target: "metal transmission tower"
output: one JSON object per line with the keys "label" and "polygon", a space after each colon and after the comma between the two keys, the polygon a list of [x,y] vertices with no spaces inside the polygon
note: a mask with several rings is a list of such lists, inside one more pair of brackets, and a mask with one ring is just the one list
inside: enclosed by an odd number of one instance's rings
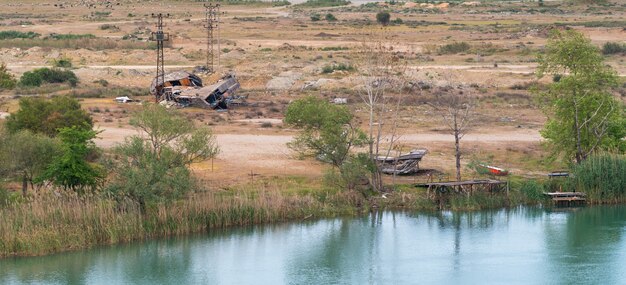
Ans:
{"label": "metal transmission tower", "polygon": [[156,86],[155,84],[156,91],[155,95],[155,99],[157,103],[163,94],[164,80],[164,42],[169,40],[169,33],[163,32],[163,17],[169,17],[169,14],[157,13],[159,14],[152,14],[152,18],[157,18],[157,28],[156,32],[152,32],[150,39],[157,42],[157,70],[155,80]]}
{"label": "metal transmission tower", "polygon": [[214,34],[217,34],[217,65],[219,68],[219,50],[220,46],[219,31],[219,16],[220,4],[216,3],[211,3],[207,4],[203,4],[206,10],[206,22],[205,27],[207,30],[207,54],[206,63],[207,71],[211,73],[215,72],[214,63],[216,53],[214,50]]}

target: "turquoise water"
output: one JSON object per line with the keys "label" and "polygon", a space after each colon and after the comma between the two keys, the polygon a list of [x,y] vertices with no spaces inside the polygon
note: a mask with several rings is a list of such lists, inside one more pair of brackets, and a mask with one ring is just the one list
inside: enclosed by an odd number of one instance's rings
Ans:
{"label": "turquoise water", "polygon": [[626,284],[626,243],[623,238],[626,227],[626,207],[614,206],[557,211],[533,208],[465,213],[442,212],[432,213],[382,212],[355,218],[342,218],[273,225],[269,225],[214,231],[208,234],[97,248],[42,257],[0,259],[0,284]]}

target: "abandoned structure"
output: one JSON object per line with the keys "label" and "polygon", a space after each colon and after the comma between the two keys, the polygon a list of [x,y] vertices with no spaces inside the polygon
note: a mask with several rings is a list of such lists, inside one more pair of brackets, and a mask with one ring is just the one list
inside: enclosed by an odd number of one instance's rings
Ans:
{"label": "abandoned structure", "polygon": [[150,88],[150,93],[156,96],[157,92],[160,88],[174,87],[178,86],[183,87],[203,87],[202,81],[199,77],[194,74],[184,71],[176,71],[174,72],[170,72],[164,75],[163,79],[156,77],[152,82]]}
{"label": "abandoned structure", "polygon": [[419,163],[423,157],[427,154],[427,150],[422,149],[418,150],[413,150],[406,154],[401,155],[396,157],[382,156],[377,157],[376,160],[380,168],[382,173],[388,174],[403,175],[413,174],[419,172]]}
{"label": "abandoned structure", "polygon": [[158,101],[164,104],[176,105],[182,107],[192,106],[213,109],[227,109],[230,101],[238,98],[233,95],[239,89],[240,85],[235,76],[231,74],[226,75],[214,84],[207,86],[203,86],[202,81],[199,77],[194,74],[183,71],[170,72],[164,76],[164,85],[157,81],[157,79],[153,80],[150,90],[153,95],[156,95],[159,89],[163,87],[163,93]]}

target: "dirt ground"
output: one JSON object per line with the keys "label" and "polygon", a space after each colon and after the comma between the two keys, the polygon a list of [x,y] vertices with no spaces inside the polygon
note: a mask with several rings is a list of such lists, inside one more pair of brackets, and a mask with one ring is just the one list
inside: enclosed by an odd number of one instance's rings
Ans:
{"label": "dirt ground", "polygon": [[[477,120],[469,134],[462,139],[464,162],[474,159],[485,159],[523,175],[538,175],[554,166],[541,163],[546,154],[541,145],[540,130],[546,119],[525,86],[535,82],[549,82],[551,78],[538,79],[535,75],[536,60],[547,40],[547,32],[550,28],[567,26],[582,31],[598,46],[608,42],[623,42],[626,37],[626,4],[618,1],[610,7],[570,5],[560,1],[547,1],[543,9],[533,2],[504,2],[494,1],[482,4],[454,5],[443,9],[411,8],[406,4],[353,5],[329,8],[273,7],[269,4],[222,5],[218,74],[201,76],[205,82],[212,82],[227,72],[234,72],[242,85],[240,94],[248,97],[248,106],[234,108],[225,113],[189,108],[182,110],[193,123],[207,125],[213,128],[222,151],[214,161],[199,163],[193,167],[207,179],[224,183],[253,179],[259,175],[292,175],[320,177],[324,167],[317,160],[296,160],[286,145],[297,132],[282,125],[283,112],[290,101],[305,95],[321,96],[325,98],[346,97],[361,126],[367,126],[363,105],[357,94],[359,71],[323,73],[323,67],[341,63],[359,65],[352,59],[364,43],[379,39],[407,58],[407,72],[414,82],[425,82],[434,86],[461,86],[479,100]],[[106,79],[109,89],[134,88],[147,91],[154,74],[156,54],[154,50],[133,47],[143,45],[155,23],[150,14],[162,12],[171,14],[164,22],[172,40],[165,52],[166,70],[188,70],[205,63],[206,32],[203,28],[204,10],[201,2],[163,1],[31,1],[0,1],[0,31],[36,32],[44,37],[52,33],[91,34],[129,48],[104,48],[89,46],[89,41],[79,42],[72,48],[54,46],[42,40],[40,46],[24,47],[15,42],[0,43],[0,60],[18,77],[24,72],[51,64],[56,59],[69,58],[81,83],[74,90],[60,88],[50,94],[42,91],[3,91],[0,95],[0,120],[17,108],[17,96],[46,96],[85,92],[102,87],[98,82]],[[399,126],[400,140],[395,152],[405,152],[415,148],[427,148],[429,153],[420,165],[449,173],[453,167],[453,137],[446,132],[439,117],[425,103],[431,95],[427,92],[406,94],[407,102],[401,106]],[[139,134],[128,123],[128,116],[140,106],[133,104],[115,104],[106,91],[98,98],[81,98],[82,105],[93,115],[100,133],[96,143],[103,148],[111,148],[129,136]],[[472,48],[468,51],[452,54],[439,54],[438,47],[455,42],[468,42]],[[392,17],[403,21],[383,28],[375,22],[375,13],[382,10],[391,11]],[[607,56],[607,61],[622,77],[626,75],[625,54]],[[338,21],[323,20],[327,13],[333,14]],[[322,21],[312,21],[314,14],[321,15]],[[145,101],[152,100],[147,96],[137,96]],[[210,177],[230,177],[224,181]]]}

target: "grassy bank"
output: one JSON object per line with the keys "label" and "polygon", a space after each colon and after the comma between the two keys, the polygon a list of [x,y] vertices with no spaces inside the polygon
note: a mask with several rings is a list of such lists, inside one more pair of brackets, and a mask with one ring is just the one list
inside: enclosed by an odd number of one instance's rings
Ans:
{"label": "grassy bank", "polygon": [[[29,202],[13,203],[0,209],[0,257],[40,255],[106,244],[112,244],[166,236],[205,232],[216,228],[340,216],[352,216],[378,209],[400,209],[430,211],[437,210],[437,205],[427,198],[425,190],[406,185],[400,187],[394,192],[383,196],[377,195],[366,198],[356,192],[347,192],[325,187],[313,180],[295,177],[285,178],[269,178],[226,189],[195,193],[186,198],[173,203],[151,205],[144,214],[136,203],[125,200],[121,201],[95,196],[86,198],[46,196],[33,199]],[[449,204],[451,210],[474,210],[504,207],[537,201],[521,190],[513,190],[509,194],[462,196],[454,197]]]}

